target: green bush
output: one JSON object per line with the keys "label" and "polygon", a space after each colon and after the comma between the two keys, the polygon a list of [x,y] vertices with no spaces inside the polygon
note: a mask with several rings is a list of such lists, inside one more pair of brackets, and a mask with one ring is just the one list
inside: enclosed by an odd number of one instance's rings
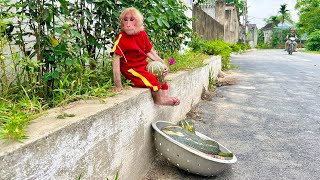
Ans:
{"label": "green bush", "polygon": [[231,68],[230,61],[230,56],[232,51],[237,52],[241,52],[251,48],[251,47],[242,43],[233,44],[229,44],[221,40],[206,41],[201,38],[203,37],[196,35],[198,34],[193,34],[191,40],[188,44],[188,45],[194,52],[198,52],[203,53],[210,55],[220,55],[222,58],[222,70],[226,70]]}
{"label": "green bush", "polygon": [[196,33],[194,33],[191,38],[191,42],[190,40],[187,45],[195,52],[203,52],[204,50],[204,45],[205,41],[203,40],[201,36],[200,36]]}
{"label": "green bush", "polygon": [[204,52],[209,55],[220,55],[222,58],[222,69],[225,70],[226,70],[230,68],[230,54],[231,56],[232,49],[228,44],[221,40],[217,40],[213,41],[208,41],[204,43]]}
{"label": "green bush", "polygon": [[229,44],[229,45],[233,52],[242,52],[244,50],[246,49],[242,49],[241,46],[242,45],[236,44]]}
{"label": "green bush", "polygon": [[247,45],[242,42],[238,42],[237,45],[240,46],[241,50],[246,50],[251,49],[250,45]]}
{"label": "green bush", "polygon": [[271,40],[271,44],[272,48],[276,48],[280,49],[284,48],[285,44],[285,39],[290,30],[291,29],[273,29],[272,31]]}
{"label": "green bush", "polygon": [[308,36],[308,37],[306,45],[306,49],[308,50],[315,51],[320,51],[320,30],[318,30],[313,32]]}
{"label": "green bush", "polygon": [[267,43],[258,43],[258,46],[257,44],[256,48],[261,49],[271,49],[271,46]]}

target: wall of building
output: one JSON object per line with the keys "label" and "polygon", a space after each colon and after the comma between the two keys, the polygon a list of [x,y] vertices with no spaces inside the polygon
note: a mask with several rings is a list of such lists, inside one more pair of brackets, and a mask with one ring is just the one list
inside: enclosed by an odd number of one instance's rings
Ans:
{"label": "wall of building", "polygon": [[210,16],[206,13],[199,7],[198,6],[194,6],[193,9],[193,15],[194,19],[192,25],[192,27],[193,31],[200,35],[206,40],[215,40],[219,39],[223,40],[224,36],[224,26]]}
{"label": "wall of building", "polygon": [[235,44],[238,42],[239,38],[240,29],[239,28],[239,24],[238,13],[236,8],[235,5],[229,5],[225,7],[225,30],[224,41],[228,43]]}
{"label": "wall of building", "polygon": [[254,25],[249,25],[248,28],[248,38],[247,36],[248,44],[253,48],[255,48],[257,46],[258,40],[258,30],[256,26]]}
{"label": "wall of building", "polygon": [[[192,27],[193,31],[202,36],[206,40],[216,40],[218,39],[223,40],[228,43],[232,43],[234,44],[238,42],[239,38],[240,29],[239,28],[239,22],[238,13],[235,5],[226,5],[224,1],[216,1],[214,6],[212,7],[212,11],[208,11],[209,7],[206,6],[204,11],[203,7],[193,6],[193,16],[194,18]],[[211,12],[215,12],[212,14],[207,14]]]}

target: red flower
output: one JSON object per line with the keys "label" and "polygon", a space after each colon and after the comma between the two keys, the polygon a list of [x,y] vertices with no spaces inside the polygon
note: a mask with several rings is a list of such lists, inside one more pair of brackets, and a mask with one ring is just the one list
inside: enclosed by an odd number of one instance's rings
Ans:
{"label": "red flower", "polygon": [[168,61],[170,65],[171,65],[175,64],[175,60],[173,58],[169,58]]}

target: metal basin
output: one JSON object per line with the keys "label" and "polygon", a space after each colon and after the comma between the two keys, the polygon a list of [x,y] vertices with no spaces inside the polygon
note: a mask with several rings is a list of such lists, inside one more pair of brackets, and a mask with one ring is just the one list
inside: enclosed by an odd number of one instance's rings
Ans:
{"label": "metal basin", "polygon": [[[171,123],[163,121],[159,121],[152,123],[152,126],[155,131],[154,136],[156,150],[170,162],[179,168],[194,174],[205,176],[213,176],[218,174],[222,172],[231,166],[231,164],[235,163],[237,160],[236,156],[231,157],[227,157],[223,160],[212,157],[204,153],[193,148],[183,144],[173,139],[160,130],[161,128],[168,125],[175,125]],[[232,153],[232,152],[218,142],[221,152]],[[197,135],[203,139],[208,140],[214,140],[210,138],[196,131],[196,135]]]}

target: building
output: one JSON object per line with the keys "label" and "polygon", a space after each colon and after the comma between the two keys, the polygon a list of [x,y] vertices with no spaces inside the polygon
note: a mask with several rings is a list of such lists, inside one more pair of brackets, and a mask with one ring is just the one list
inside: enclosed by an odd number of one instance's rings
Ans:
{"label": "building", "polygon": [[263,27],[260,29],[263,31],[264,37],[264,43],[270,44],[271,42],[271,37],[272,33],[273,25],[272,23],[269,23],[267,24]]}
{"label": "building", "polygon": [[248,24],[247,27],[247,39],[248,45],[249,45],[253,48],[255,48],[257,46],[258,40],[258,29],[256,25],[257,24]]}

